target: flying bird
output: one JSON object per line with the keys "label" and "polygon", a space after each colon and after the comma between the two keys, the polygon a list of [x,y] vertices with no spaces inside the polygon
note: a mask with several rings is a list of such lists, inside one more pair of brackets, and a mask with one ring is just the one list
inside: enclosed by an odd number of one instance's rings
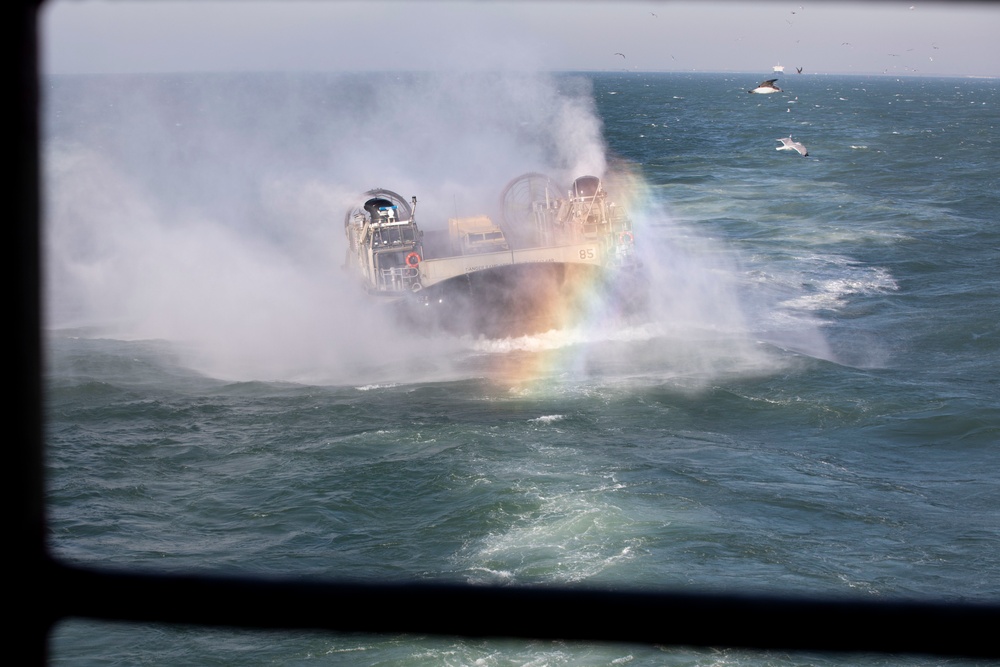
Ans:
{"label": "flying bird", "polygon": [[761,82],[756,88],[748,90],[747,93],[768,94],[778,92],[782,92],[780,88],[775,83],[778,79],[771,79]]}
{"label": "flying bird", "polygon": [[803,70],[803,67],[796,67],[796,72],[799,74],[801,74]]}
{"label": "flying bird", "polygon": [[808,156],[808,150],[802,143],[794,141],[790,135],[789,137],[776,139],[776,141],[782,142],[782,146],[776,147],[776,150],[792,150],[796,151],[803,156]]}
{"label": "flying bird", "polygon": [[615,55],[620,56],[624,59],[625,59],[625,55],[622,53],[617,52],[612,55]]}

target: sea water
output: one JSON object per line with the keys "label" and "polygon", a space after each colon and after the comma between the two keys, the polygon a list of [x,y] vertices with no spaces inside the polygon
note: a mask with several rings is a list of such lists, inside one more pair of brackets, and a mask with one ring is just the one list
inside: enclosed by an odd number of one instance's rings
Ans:
{"label": "sea water", "polygon": [[[341,580],[573,585],[633,589],[990,601],[1000,598],[1000,86],[996,80],[785,75],[781,95],[748,95],[756,74],[580,74],[447,81],[430,75],[196,75],[58,77],[43,81],[46,279],[46,476],[51,550],[67,562],[158,571],[305,576]],[[365,188],[385,187],[418,197],[418,222],[428,228],[452,215],[490,213],[506,181],[533,170],[569,178],[625,165],[635,179],[627,200],[653,298],[648,319],[625,323],[602,318],[599,304],[568,329],[509,339],[432,336],[399,328],[375,313],[343,271],[342,213]],[[637,646],[309,633],[265,633],[73,621],[61,623],[52,636],[53,664],[690,665],[957,664],[947,659],[770,653]],[[807,145],[809,156],[775,149],[787,135]]]}

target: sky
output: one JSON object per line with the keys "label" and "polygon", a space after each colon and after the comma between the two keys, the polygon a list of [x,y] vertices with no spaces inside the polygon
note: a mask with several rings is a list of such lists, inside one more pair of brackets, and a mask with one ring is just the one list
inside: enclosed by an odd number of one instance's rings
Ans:
{"label": "sky", "polygon": [[288,0],[284,1],[104,0],[48,0],[41,14],[42,68],[48,74],[147,72],[316,71],[592,71],[769,72],[780,63],[788,75],[801,67],[804,74],[871,74],[1000,77],[1000,2],[949,3],[897,2],[651,2],[452,0]]}

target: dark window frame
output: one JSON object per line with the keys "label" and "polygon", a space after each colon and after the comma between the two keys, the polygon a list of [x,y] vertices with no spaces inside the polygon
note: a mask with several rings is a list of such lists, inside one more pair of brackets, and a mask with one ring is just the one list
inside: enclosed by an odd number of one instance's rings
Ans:
{"label": "dark window frame", "polygon": [[14,223],[7,228],[8,242],[4,244],[7,295],[14,311],[14,346],[6,361],[9,382],[17,391],[7,403],[14,434],[4,475],[14,510],[10,571],[14,616],[12,623],[13,655],[21,655],[22,664],[45,665],[49,633],[56,622],[71,618],[261,629],[304,629],[380,633],[413,633],[473,637],[541,639],[831,652],[917,653],[1000,660],[1000,644],[993,635],[1000,624],[1000,604],[919,600],[859,600],[600,590],[575,588],[408,584],[388,585],[201,575],[153,574],[128,570],[116,571],[66,564],[53,557],[47,546],[43,470],[40,275],[40,201],[38,16],[43,0],[11,0],[4,4],[6,38],[8,109],[13,117],[11,168],[5,181],[8,206],[14,206]]}

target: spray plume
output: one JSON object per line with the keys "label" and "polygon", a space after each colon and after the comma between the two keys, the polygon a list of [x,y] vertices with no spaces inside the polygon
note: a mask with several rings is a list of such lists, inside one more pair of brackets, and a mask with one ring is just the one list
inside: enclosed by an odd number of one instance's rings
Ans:
{"label": "spray plume", "polygon": [[[690,332],[743,328],[741,305],[726,284],[725,272],[704,263],[704,253],[651,241],[679,230],[663,221],[635,170],[610,168],[588,79],[538,74],[452,73],[355,75],[194,75],[62,77],[51,80],[45,118],[45,171],[46,315],[49,328],[94,327],[104,335],[125,338],[156,338],[186,343],[194,367],[220,378],[331,382],[388,379],[402,365],[419,358],[427,378],[454,373],[455,339],[430,339],[402,331],[371,305],[341,267],[344,260],[343,214],[365,190],[378,186],[419,197],[421,228],[443,227],[451,216],[484,214],[499,218],[498,193],[514,175],[539,170],[564,183],[586,173],[602,176],[636,218],[654,291],[654,324],[609,333],[599,300],[583,300],[572,321],[571,346],[610,336],[654,339],[671,336],[698,351]],[[525,340],[464,343],[471,352],[531,347]]]}

